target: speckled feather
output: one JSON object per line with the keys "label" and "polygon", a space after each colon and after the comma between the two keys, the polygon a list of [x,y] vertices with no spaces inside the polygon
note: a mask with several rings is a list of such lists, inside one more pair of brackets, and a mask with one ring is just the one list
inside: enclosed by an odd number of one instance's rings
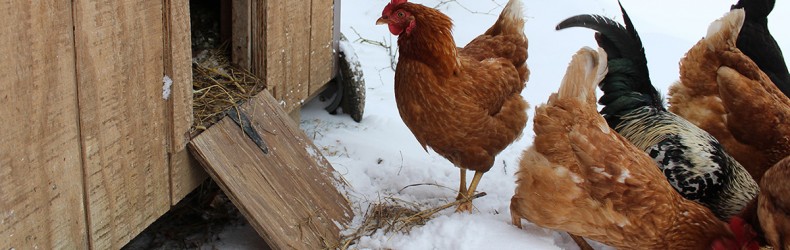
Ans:
{"label": "speckled feather", "polygon": [[684,197],[696,200],[711,208],[718,217],[725,220],[740,211],[755,197],[758,190],[757,184],[740,164],[727,155],[717,140],[708,133],[682,118],[667,111],[663,105],[663,99],[652,85],[648,75],[644,50],[638,35],[624,10],[623,14],[626,26],[622,26],[607,17],[588,15],[573,17],[561,23],[557,28],[576,27],[588,27],[600,32],[596,34],[596,39],[601,47],[614,56],[609,57],[609,73],[599,85],[604,93],[599,102],[605,106],[601,111],[609,125],[639,148],[648,152],[667,178]]}
{"label": "speckled feather", "polygon": [[583,49],[574,56],[568,68],[560,90],[549,98],[548,103],[536,108],[534,131],[536,135],[534,144],[522,154],[519,170],[516,175],[518,184],[510,206],[513,223],[520,224],[520,219],[524,218],[539,226],[560,230],[599,241],[614,247],[624,249],[705,249],[710,247],[713,240],[720,237],[732,237],[724,225],[710,210],[699,204],[685,199],[673,190],[647,154],[610,129],[602,116],[598,114],[595,102],[595,86],[606,73],[605,53],[596,54],[592,49]]}

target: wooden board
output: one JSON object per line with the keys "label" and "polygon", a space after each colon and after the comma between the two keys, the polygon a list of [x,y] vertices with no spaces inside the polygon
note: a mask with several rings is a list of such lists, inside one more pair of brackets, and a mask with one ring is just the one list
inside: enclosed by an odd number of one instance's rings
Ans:
{"label": "wooden board", "polygon": [[266,90],[240,108],[251,121],[252,127],[260,134],[269,151],[266,155],[228,116],[192,140],[190,147],[196,157],[268,244],[274,249],[315,249],[336,248],[339,241],[339,226],[347,225],[352,214],[347,199],[337,191],[336,186],[344,186],[340,180],[336,179],[334,170],[307,137],[279,106],[277,102]]}
{"label": "wooden board", "polygon": [[192,63],[191,38],[189,6],[189,0],[164,0],[164,9],[165,13],[164,26],[165,30],[164,35],[164,73],[173,81],[169,100],[169,113],[165,115],[171,122],[170,152],[172,153],[184,150],[189,140],[188,132],[193,122],[192,91]]}
{"label": "wooden board", "polygon": [[74,42],[72,24],[72,2],[68,0],[43,1],[12,0],[3,2],[0,11],[0,65],[0,132],[0,215],[0,249],[87,249],[87,244],[80,151],[77,111],[77,95],[74,59]]}
{"label": "wooden board", "polygon": [[87,200],[90,247],[94,249],[118,249],[169,209],[170,197],[167,140],[170,135],[166,130],[168,123],[165,118],[167,101],[163,100],[163,52],[163,1],[122,0],[116,1],[82,0],[74,2],[74,9],[77,76],[82,144]]}
{"label": "wooden board", "polygon": [[[265,38],[266,48],[266,82],[269,89],[287,113],[300,107],[308,99],[310,79],[310,69],[311,1],[275,0],[269,0],[265,2],[266,20]],[[262,55],[253,55],[257,57]]]}
{"label": "wooden board", "polygon": [[165,119],[168,123],[169,145],[168,151],[169,155],[170,177],[170,204],[175,205],[202,182],[207,176],[200,167],[189,165],[189,161],[186,146],[190,138],[188,134],[193,121],[192,92],[191,43],[189,5],[189,0],[164,0],[164,26],[165,30],[164,37],[164,72],[172,81],[171,94],[166,107]]}
{"label": "wooden board", "polygon": [[171,205],[175,205],[206,180],[209,177],[205,171],[189,152],[190,151],[186,148],[180,151],[170,155],[171,179],[171,192],[172,196]]}
{"label": "wooden board", "polygon": [[334,0],[312,0],[312,5],[310,55],[310,65],[309,96],[314,96],[318,94],[334,76],[334,65],[335,57],[333,44],[334,40]]}
{"label": "wooden board", "polygon": [[251,66],[252,48],[250,43],[251,41],[251,30],[252,24],[250,18],[252,14],[252,6],[250,0],[232,0],[232,7],[231,50],[232,61],[241,67],[249,70]]}

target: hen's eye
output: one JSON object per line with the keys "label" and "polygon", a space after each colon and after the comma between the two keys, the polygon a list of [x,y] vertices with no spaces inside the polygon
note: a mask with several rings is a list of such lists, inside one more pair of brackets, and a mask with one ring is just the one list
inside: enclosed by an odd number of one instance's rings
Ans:
{"label": "hen's eye", "polygon": [[402,12],[398,12],[397,15],[399,17],[403,17],[404,15],[404,13]]}

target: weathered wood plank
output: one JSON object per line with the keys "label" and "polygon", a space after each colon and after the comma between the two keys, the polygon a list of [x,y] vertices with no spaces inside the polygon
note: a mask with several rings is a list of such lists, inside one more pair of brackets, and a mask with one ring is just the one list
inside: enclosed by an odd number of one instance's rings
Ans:
{"label": "weathered wood plank", "polygon": [[272,0],[266,2],[266,81],[270,91],[283,107],[286,112],[290,112],[300,107],[306,100],[309,94],[310,74],[310,27],[311,1]]}
{"label": "weathered wood plank", "polygon": [[164,73],[172,80],[171,95],[168,101],[167,110],[165,115],[168,125],[170,137],[169,142],[170,179],[171,183],[170,194],[171,205],[175,205],[205,179],[206,175],[201,168],[189,165],[188,156],[186,145],[190,138],[188,134],[193,121],[192,92],[191,43],[189,5],[189,0],[164,0],[164,25],[165,31],[164,36],[165,40],[164,55]]}
{"label": "weathered wood plank", "polygon": [[171,135],[166,132],[167,123],[164,117],[167,102],[163,99],[162,80],[164,75],[163,30],[163,1],[120,0],[116,1],[83,0],[74,2],[77,78],[79,97],[80,120],[87,199],[90,244],[92,249],[118,249],[169,209],[170,199],[167,138]]}
{"label": "weathered wood plank", "polygon": [[192,156],[186,148],[180,151],[170,155],[171,176],[172,180],[171,192],[172,196],[171,205],[175,205],[206,180],[208,176],[204,169],[200,165]]}
{"label": "weathered wood plank", "polygon": [[87,244],[79,137],[77,114],[77,94],[74,58],[74,40],[72,26],[72,2],[67,0],[43,1],[12,0],[3,2],[0,13],[0,60],[0,134],[0,249],[86,249]]}
{"label": "weathered wood plank", "polygon": [[252,25],[250,17],[251,17],[252,6],[250,0],[232,0],[232,29],[231,52],[232,62],[245,69],[250,70],[251,65],[252,50],[250,42],[251,40],[251,29]]}
{"label": "weathered wood plank", "polygon": [[[267,65],[267,30],[266,32],[267,24],[267,8],[266,1],[250,1],[250,7],[251,11],[250,15],[251,21],[250,19],[251,36],[249,42],[251,46],[251,66],[250,71],[261,79],[266,80],[267,70],[266,63]],[[271,83],[267,82],[267,86],[272,86]]]}
{"label": "weathered wood plank", "polygon": [[310,65],[309,96],[316,96],[323,88],[334,76],[334,63],[335,57],[333,45],[334,39],[334,0],[312,0],[312,5],[310,55]]}
{"label": "weathered wood plank", "polygon": [[339,226],[347,225],[352,214],[347,200],[335,187],[346,185],[336,178],[331,166],[304,134],[266,90],[241,107],[242,112],[246,114],[255,130],[259,133],[269,150],[268,154],[263,152],[228,116],[192,140],[190,148],[209,173],[261,235],[273,249],[323,249],[329,247],[336,248],[339,241]]}
{"label": "weathered wood plank", "polygon": [[165,14],[164,25],[165,29],[164,36],[165,41],[164,54],[164,73],[172,80],[171,95],[168,99],[171,103],[167,106],[171,107],[168,119],[172,120],[172,134],[169,152],[173,153],[184,150],[189,140],[188,132],[192,124],[193,115],[192,98],[192,72],[191,63],[192,59],[190,27],[189,0],[164,0],[164,8]]}

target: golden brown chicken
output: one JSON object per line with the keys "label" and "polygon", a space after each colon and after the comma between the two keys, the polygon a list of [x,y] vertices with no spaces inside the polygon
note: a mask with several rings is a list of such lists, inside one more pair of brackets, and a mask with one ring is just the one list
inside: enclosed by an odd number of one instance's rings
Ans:
{"label": "golden brown chicken", "polygon": [[596,87],[606,74],[607,59],[604,52],[585,48],[578,52],[571,61],[558,93],[552,94],[546,104],[536,108],[534,130],[536,135],[533,146],[523,153],[517,175],[517,187],[510,206],[513,224],[520,226],[522,217],[539,226],[564,231],[599,241],[617,248],[626,249],[739,249],[744,246],[755,250],[756,245],[742,221],[735,218],[730,228],[716,217],[709,209],[695,202],[683,198],[669,183],[650,157],[614,131],[597,111],[595,92]]}
{"label": "golden brown chicken", "polygon": [[766,171],[760,184],[761,190],[758,200],[758,207],[757,212],[760,219],[760,223],[766,239],[775,250],[786,250],[790,249],[790,186],[786,182],[790,177],[790,156],[788,156]]}
{"label": "golden brown chicken", "polygon": [[[429,147],[461,169],[461,178],[458,199],[472,196],[483,174],[493,166],[495,156],[520,136],[527,120],[526,109],[528,105],[520,94],[529,75],[526,63],[527,55],[527,39],[524,33],[522,2],[518,0],[510,0],[495,23],[483,34],[479,36],[463,48],[457,48],[452,35],[452,23],[449,17],[434,9],[402,0],[392,0],[384,9],[376,24],[387,24],[391,33],[398,36],[399,58],[395,74],[395,96],[400,116],[424,149]],[[466,169],[476,171],[468,190],[466,186]],[[471,211],[472,205],[470,201],[461,203],[457,211]]]}
{"label": "golden brown chicken", "polygon": [[748,56],[744,55],[736,46],[736,40],[744,21],[743,9],[732,10],[739,18],[731,19],[722,19],[711,24],[707,36],[690,49],[680,63],[680,81],[670,87],[669,110],[685,118],[714,136],[733,157],[742,164],[754,179],[759,182],[763,172],[790,153],[790,125],[787,121],[790,117],[790,101],[771,81]]}

